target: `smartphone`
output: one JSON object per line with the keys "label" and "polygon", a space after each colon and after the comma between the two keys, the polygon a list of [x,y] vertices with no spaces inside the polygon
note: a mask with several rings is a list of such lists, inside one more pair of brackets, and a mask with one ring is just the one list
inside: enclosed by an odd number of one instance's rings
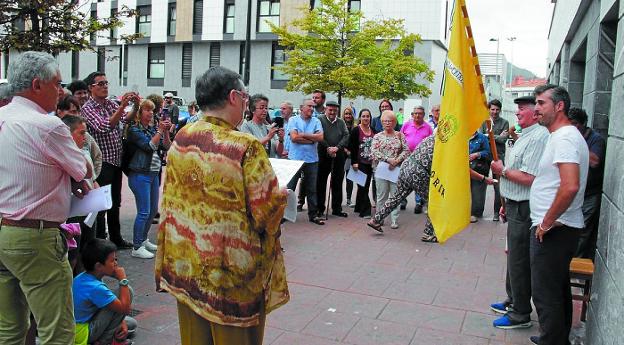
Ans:
{"label": "smartphone", "polygon": [[284,118],[280,117],[276,117],[273,119],[273,123],[275,124],[277,128],[283,128],[284,124]]}
{"label": "smartphone", "polygon": [[165,121],[169,119],[169,109],[167,108],[163,108],[161,114],[161,121]]}

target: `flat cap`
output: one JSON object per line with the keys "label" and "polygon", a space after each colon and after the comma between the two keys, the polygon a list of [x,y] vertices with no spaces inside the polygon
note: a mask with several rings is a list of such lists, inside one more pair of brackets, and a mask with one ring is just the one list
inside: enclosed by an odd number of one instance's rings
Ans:
{"label": "flat cap", "polygon": [[340,105],[335,101],[327,101],[326,104],[326,106],[332,106],[339,107]]}
{"label": "flat cap", "polygon": [[517,104],[525,104],[527,103],[536,104],[536,101],[534,96],[525,96],[521,97],[514,99],[514,103]]}
{"label": "flat cap", "polygon": [[168,92],[164,94],[164,97],[167,98],[172,98],[175,96],[170,92]]}

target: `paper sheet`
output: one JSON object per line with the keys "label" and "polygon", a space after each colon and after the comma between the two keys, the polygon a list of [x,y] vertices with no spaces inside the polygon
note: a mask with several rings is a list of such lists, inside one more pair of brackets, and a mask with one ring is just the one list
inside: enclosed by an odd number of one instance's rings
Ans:
{"label": "paper sheet", "polygon": [[348,179],[356,183],[360,186],[365,186],[367,175],[360,170],[354,171],[356,170],[350,169],[349,170],[347,174],[347,179]]}
{"label": "paper sheet", "polygon": [[293,191],[289,189],[288,190],[287,201],[287,205],[284,212],[283,218],[291,222],[296,222],[297,214],[297,194]]}
{"label": "paper sheet", "polygon": [[282,159],[268,158],[276,175],[279,183],[280,187],[285,187],[300,169],[304,162],[302,161]]}
{"label": "paper sheet", "polygon": [[390,165],[388,163],[384,162],[379,162],[376,169],[375,173],[375,177],[389,181],[395,183],[397,183],[400,172],[400,167],[396,167],[392,170],[389,169]]}
{"label": "paper sheet", "polygon": [[111,185],[107,185],[102,187],[92,190],[82,199],[72,196],[71,200],[70,217],[85,216],[92,212],[96,213],[100,211],[107,210],[112,207]]}

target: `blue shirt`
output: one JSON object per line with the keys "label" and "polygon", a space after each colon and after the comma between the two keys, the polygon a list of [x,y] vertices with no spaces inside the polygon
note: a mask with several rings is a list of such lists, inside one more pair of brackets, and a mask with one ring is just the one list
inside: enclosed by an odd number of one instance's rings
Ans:
{"label": "blue shirt", "polygon": [[481,158],[491,160],[492,158],[490,152],[490,147],[488,139],[486,136],[478,132],[476,132],[474,136],[469,140],[469,154],[475,153],[479,153]]}
{"label": "blue shirt", "polygon": [[117,299],[117,297],[106,285],[106,284],[91,274],[84,272],[74,278],[72,291],[74,304],[74,315],[76,323],[87,323],[95,314],[99,310],[104,308]]}
{"label": "blue shirt", "polygon": [[[291,141],[289,148],[288,158],[292,160],[302,160],[307,163],[313,163],[318,162],[317,142],[310,144],[301,144]],[[297,133],[314,134],[323,132],[322,126],[320,120],[317,118],[313,117],[306,121],[300,116],[290,117],[288,124],[289,133],[293,131],[297,131]]]}

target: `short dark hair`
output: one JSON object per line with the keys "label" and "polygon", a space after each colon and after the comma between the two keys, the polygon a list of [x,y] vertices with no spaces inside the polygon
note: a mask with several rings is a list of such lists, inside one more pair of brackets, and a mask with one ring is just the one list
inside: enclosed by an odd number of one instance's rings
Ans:
{"label": "short dark hair", "polygon": [[81,107],[80,108],[80,103],[77,98],[71,95],[67,95],[60,100],[57,105],[57,110],[66,110],[64,111],[70,110],[72,104],[75,106],[78,111],[80,111]]}
{"label": "short dark hair", "polygon": [[497,99],[492,99],[494,100],[489,101],[487,105],[489,109],[492,105],[499,107],[497,108],[502,109],[502,105],[501,101]]}
{"label": "short dark hair", "polygon": [[107,75],[104,72],[96,71],[91,73],[83,80],[88,86],[94,84],[95,80],[96,77],[105,76]]}
{"label": "short dark hair", "polygon": [[77,91],[86,90],[88,91],[88,86],[85,81],[81,80],[73,80],[67,87],[67,89],[73,94],[75,94]]}
{"label": "short dark hair", "polygon": [[224,107],[231,90],[240,90],[244,89],[244,85],[239,74],[220,66],[210,68],[196,79],[195,93],[198,106],[203,110],[207,110],[218,109]]}
{"label": "short dark hair", "polygon": [[312,94],[316,93],[320,93],[322,98],[322,99],[326,99],[326,93],[323,91],[319,89],[314,89],[316,90],[313,90]]}
{"label": "short dark hair", "polygon": [[571,107],[568,112],[568,118],[571,120],[575,121],[584,126],[587,124],[588,118],[587,113],[583,109],[575,107]]}
{"label": "short dark hair", "polygon": [[108,240],[96,238],[87,242],[83,248],[81,252],[81,259],[84,267],[86,271],[91,272],[95,269],[95,266],[98,262],[104,265],[109,255],[117,251],[116,245],[112,242]]}
{"label": "short dark hair", "polygon": [[263,100],[267,102],[268,105],[269,99],[265,95],[261,94],[255,94],[249,98],[249,109],[252,113],[253,112],[256,110],[256,105],[259,101]]}
{"label": "short dark hair", "polygon": [[556,104],[563,100],[564,103],[564,114],[567,116],[569,112],[571,103],[569,94],[567,90],[563,87],[557,85],[551,84],[546,84],[535,87],[534,91],[534,95],[537,96],[549,90],[552,90],[550,99]]}
{"label": "short dark hair", "polygon": [[385,102],[389,104],[390,105],[390,109],[393,110],[393,106],[389,99],[385,98],[381,100],[379,104],[379,110],[380,114],[382,112],[381,107],[381,105]]}
{"label": "short dark hair", "polygon": [[73,132],[76,128],[76,126],[85,122],[84,118],[78,116],[72,115],[66,115],[60,120],[62,120],[64,124],[68,126],[70,130],[70,132]]}

